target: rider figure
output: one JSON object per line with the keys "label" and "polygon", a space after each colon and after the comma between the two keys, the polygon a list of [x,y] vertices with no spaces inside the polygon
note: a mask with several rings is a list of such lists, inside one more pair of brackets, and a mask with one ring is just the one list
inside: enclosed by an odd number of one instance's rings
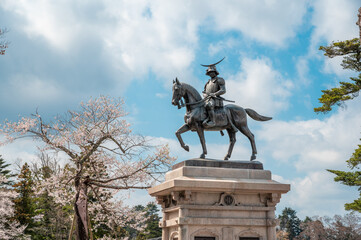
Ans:
{"label": "rider figure", "polygon": [[203,95],[205,99],[205,107],[207,111],[208,115],[208,117],[203,123],[203,125],[205,125],[209,127],[213,127],[216,125],[214,109],[216,108],[223,107],[223,98],[219,96],[226,93],[224,78],[218,77],[219,73],[217,70],[215,65],[219,63],[219,62],[211,65],[207,65],[208,67],[205,74],[211,77],[206,84],[204,88]]}

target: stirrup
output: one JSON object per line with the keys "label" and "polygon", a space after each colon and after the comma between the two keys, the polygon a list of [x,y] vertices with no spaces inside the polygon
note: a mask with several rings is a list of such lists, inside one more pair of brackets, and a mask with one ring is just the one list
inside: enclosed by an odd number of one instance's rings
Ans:
{"label": "stirrup", "polygon": [[212,121],[208,121],[207,123],[206,121],[206,126],[208,127],[212,127],[216,126],[216,123]]}

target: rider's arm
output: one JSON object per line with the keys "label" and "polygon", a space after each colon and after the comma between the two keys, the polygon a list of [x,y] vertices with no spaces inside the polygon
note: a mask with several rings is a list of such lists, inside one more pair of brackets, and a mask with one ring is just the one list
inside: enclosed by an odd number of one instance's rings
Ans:
{"label": "rider's arm", "polygon": [[225,80],[222,78],[218,78],[217,81],[220,89],[217,92],[213,93],[217,96],[219,96],[226,93],[225,84]]}
{"label": "rider's arm", "polygon": [[208,96],[208,93],[206,93],[206,88],[209,81],[205,84],[204,89],[202,93],[203,93],[203,96],[204,98]]}

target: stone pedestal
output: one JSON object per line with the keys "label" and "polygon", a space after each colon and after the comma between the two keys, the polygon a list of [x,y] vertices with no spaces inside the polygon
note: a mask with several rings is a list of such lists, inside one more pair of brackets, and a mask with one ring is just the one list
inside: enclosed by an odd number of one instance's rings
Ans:
{"label": "stone pedestal", "polygon": [[281,194],[286,193],[290,190],[290,185],[279,183],[271,179],[271,172],[263,169],[263,165],[256,161],[229,161],[190,159],[173,166],[173,170],[167,173],[165,181],[159,185],[149,189],[149,194],[157,198],[158,203],[162,205],[163,218],[160,224],[163,231],[161,240],[257,240],[275,240],[277,220],[275,218],[275,206],[280,200]]}

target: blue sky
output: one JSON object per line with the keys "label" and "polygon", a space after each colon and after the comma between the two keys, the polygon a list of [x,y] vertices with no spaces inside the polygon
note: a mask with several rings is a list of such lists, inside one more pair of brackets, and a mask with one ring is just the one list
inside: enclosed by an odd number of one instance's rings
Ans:
{"label": "blue sky", "polygon": [[[242,107],[251,108],[264,115],[272,116],[274,120],[264,123],[249,120],[250,129],[256,136],[258,159],[264,163],[265,168],[273,172],[274,179],[291,185],[292,190],[282,198],[278,210],[288,206],[297,210],[300,216],[344,214],[343,204],[357,198],[357,190],[332,182],[333,176],[324,169],[346,169],[345,162],[359,142],[360,135],[361,99],[347,103],[346,109],[337,109],[326,115],[318,115],[313,112],[323,89],[337,85],[338,81],[357,75],[339,67],[340,59],[326,59],[317,48],[333,41],[350,39],[358,36],[358,28],[355,24],[360,1],[317,0],[313,1],[121,1],[114,0],[100,1],[46,1],[42,0],[24,1],[2,0],[0,4],[0,27],[8,28],[7,39],[11,42],[5,56],[0,56],[0,120],[16,120],[19,115],[28,115],[37,109],[43,115],[49,117],[77,107],[79,102],[102,94],[125,99],[130,121],[135,132],[152,137],[155,143],[167,143],[179,161],[199,156],[201,150],[196,133],[187,133],[182,136],[192,149],[188,154],[180,148],[174,133],[183,123],[184,112],[171,105],[171,82],[176,76],[181,81],[189,83],[201,91],[207,80],[204,67],[199,65],[213,63],[224,57],[224,61],[217,66],[221,76],[227,81],[225,98],[234,100]],[[25,161],[33,159],[36,153],[32,141],[24,141],[0,148],[0,153],[7,161],[14,162],[19,158]],[[223,158],[228,146],[228,137],[222,137],[216,132],[206,132],[210,158]],[[249,160],[251,149],[248,140],[239,133],[232,160]],[[136,192],[134,197],[140,201],[152,200],[143,192]]]}

